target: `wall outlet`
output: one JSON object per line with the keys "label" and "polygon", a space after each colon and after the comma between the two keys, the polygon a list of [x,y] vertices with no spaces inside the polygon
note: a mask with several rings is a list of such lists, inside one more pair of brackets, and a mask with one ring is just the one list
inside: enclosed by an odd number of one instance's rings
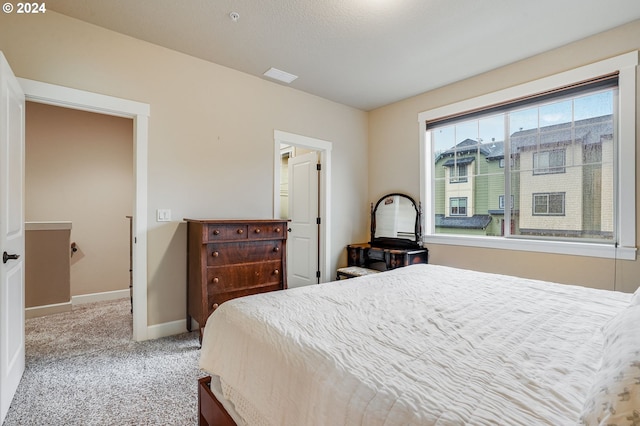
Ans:
{"label": "wall outlet", "polygon": [[171,221],[171,210],[169,209],[157,209],[157,222],[167,222]]}

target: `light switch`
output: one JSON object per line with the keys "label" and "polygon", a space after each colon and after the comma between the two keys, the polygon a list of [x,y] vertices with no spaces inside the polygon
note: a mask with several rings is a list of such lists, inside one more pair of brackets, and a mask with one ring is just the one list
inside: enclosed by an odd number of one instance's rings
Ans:
{"label": "light switch", "polygon": [[157,209],[157,222],[167,222],[171,221],[171,210],[169,209]]}

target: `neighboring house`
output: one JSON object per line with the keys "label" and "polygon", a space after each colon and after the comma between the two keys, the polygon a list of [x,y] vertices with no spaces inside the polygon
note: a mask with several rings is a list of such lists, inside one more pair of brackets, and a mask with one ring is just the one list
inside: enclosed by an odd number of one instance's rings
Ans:
{"label": "neighboring house", "polygon": [[[598,117],[528,130],[517,131],[509,137],[511,156],[511,206],[510,233],[518,235],[540,235],[560,237],[582,237],[611,238],[613,234],[613,162],[606,159],[613,159],[613,122],[611,114]],[[435,224],[437,232],[495,236],[505,235],[505,143],[493,141],[488,144],[468,138],[446,151],[435,156],[436,197],[436,211]]]}
{"label": "neighboring house", "polygon": [[436,207],[435,224],[437,232],[479,235],[501,235],[502,217],[504,213],[504,172],[504,142],[483,143],[470,139],[466,139],[450,149],[437,155],[435,159],[436,197]]}

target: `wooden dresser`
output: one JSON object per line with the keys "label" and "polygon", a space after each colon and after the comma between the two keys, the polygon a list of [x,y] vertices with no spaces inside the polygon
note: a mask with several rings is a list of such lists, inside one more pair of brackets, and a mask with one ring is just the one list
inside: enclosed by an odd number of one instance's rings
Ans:
{"label": "wooden dresser", "polygon": [[336,279],[350,278],[420,263],[428,263],[428,250],[421,245],[421,207],[410,196],[399,193],[391,193],[383,196],[376,203],[371,205],[371,239],[369,243],[351,244],[347,246],[347,267],[338,269]]}
{"label": "wooden dresser", "polygon": [[192,318],[196,320],[200,326],[200,337],[208,317],[220,304],[233,298],[287,288],[286,275],[286,256],[287,220],[204,220],[184,219],[187,223],[187,329],[191,331]]}
{"label": "wooden dresser", "polygon": [[360,244],[352,244],[347,246],[348,258],[348,266],[370,267],[377,264],[382,268],[375,268],[383,271],[420,263],[428,263],[428,249],[418,247],[414,248],[398,247],[392,245],[384,246],[373,245],[369,243],[364,243]]}

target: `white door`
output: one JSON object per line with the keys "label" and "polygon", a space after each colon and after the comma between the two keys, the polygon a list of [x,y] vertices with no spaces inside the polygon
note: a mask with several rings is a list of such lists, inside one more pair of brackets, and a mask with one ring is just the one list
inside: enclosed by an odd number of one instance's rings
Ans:
{"label": "white door", "polygon": [[25,368],[24,313],[25,309],[24,294],[24,181],[24,94],[3,55],[0,51],[0,252],[4,255],[0,267],[0,423],[3,422]]}
{"label": "white door", "polygon": [[318,269],[318,227],[317,220],[319,216],[318,209],[318,187],[317,152],[310,153],[290,158],[288,164],[289,188],[289,216],[290,222],[289,226],[291,230],[288,237],[287,246],[288,287],[296,287],[318,283],[317,273]]}

